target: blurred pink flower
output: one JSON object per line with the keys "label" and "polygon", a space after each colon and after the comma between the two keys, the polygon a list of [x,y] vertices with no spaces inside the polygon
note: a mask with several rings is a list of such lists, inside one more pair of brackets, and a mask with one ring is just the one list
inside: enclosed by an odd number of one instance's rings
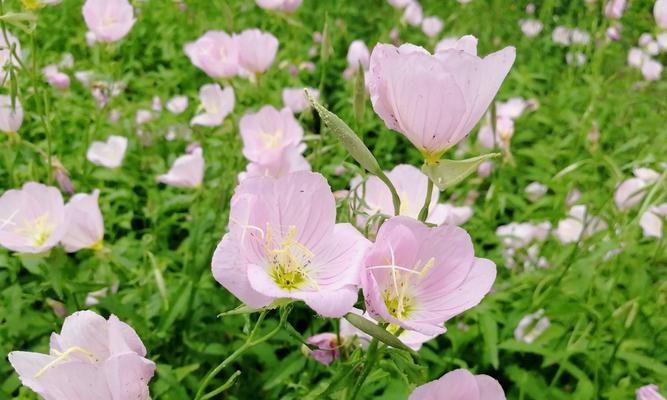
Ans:
{"label": "blurred pink flower", "polygon": [[408,24],[412,26],[418,26],[422,23],[423,17],[423,11],[421,6],[417,0],[412,0],[405,8],[403,16],[403,20]]}
{"label": "blurred pink flower", "polygon": [[495,164],[493,161],[484,161],[478,166],[477,171],[478,175],[483,178],[489,177],[494,168]]}
{"label": "blurred pink flower", "polygon": [[656,23],[660,29],[667,29],[667,0],[657,0],[654,5],[653,11]]}
{"label": "blurred pink flower", "polygon": [[240,173],[238,177],[240,182],[248,178],[262,176],[267,176],[277,178],[285,176],[293,172],[302,171],[310,171],[311,167],[309,163],[302,154],[305,149],[305,144],[295,146],[288,146],[281,152],[279,160],[269,164],[261,164],[252,162],[248,164],[245,171]]}
{"label": "blurred pink flower", "polygon": [[135,123],[138,125],[142,125],[146,123],[151,121],[154,117],[153,112],[149,110],[143,109],[138,109],[135,116]]}
{"label": "blurred pink flower", "polygon": [[166,107],[168,111],[174,114],[181,114],[187,109],[189,101],[187,96],[175,96],[167,101]]}
{"label": "blurred pink flower", "polygon": [[243,154],[249,161],[265,165],[272,165],[280,162],[284,148],[299,145],[303,137],[303,130],[290,110],[286,108],[279,111],[271,106],[264,106],[257,113],[247,114],[240,119],[239,129],[243,143]]}
{"label": "blurred pink flower", "polygon": [[276,56],[279,45],[278,41],[271,33],[263,32],[258,29],[246,29],[234,38],[236,39],[239,53],[239,63],[241,68],[253,74],[260,74],[265,72],[272,64]]}
{"label": "blurred pink flower", "polygon": [[102,248],[102,242],[104,234],[104,221],[98,204],[99,194],[99,190],[94,190],[92,194],[79,193],[73,196],[65,206],[65,216],[67,223],[67,230],[61,241],[64,247],[67,252],[75,252],[85,248],[89,248],[97,250]]}
{"label": "blurred pink flower", "polygon": [[400,9],[404,8],[412,2],[415,0],[387,0],[390,5],[395,8]]}
{"label": "blurred pink flower", "polygon": [[506,398],[503,390],[500,384],[492,377],[485,375],[474,375],[467,370],[463,369],[457,369],[446,374],[438,379],[417,387],[410,395],[408,400],[505,400]]}
{"label": "blurred pink flower", "polygon": [[443,21],[439,18],[435,16],[431,16],[423,19],[421,24],[422,30],[426,36],[431,38],[437,36],[442,30],[444,26]]}
{"label": "blurred pink flower", "polygon": [[168,172],[157,177],[158,182],[181,188],[196,188],[201,186],[204,174],[204,159],[201,147],[195,149],[192,153],[183,155],[177,158]]}
{"label": "blurred pink flower", "polygon": [[543,24],[539,20],[535,19],[523,19],[519,21],[519,22],[522,33],[528,38],[532,38],[536,36],[541,32],[543,28]]}
{"label": "blurred pink flower", "polygon": [[567,217],[559,222],[554,234],[563,244],[573,243],[599,232],[607,229],[608,225],[605,221],[595,216],[588,214],[586,205],[574,205],[570,210]]}
{"label": "blurred pink flower", "polygon": [[282,94],[282,98],[284,106],[290,109],[294,113],[298,113],[308,109],[310,105],[305,95],[304,90],[307,89],[310,93],[316,100],[319,99],[319,90],[309,87],[305,88],[301,87],[299,88],[287,88],[283,89]]}
{"label": "blurred pink flower", "polygon": [[65,217],[65,207],[62,196],[56,188],[33,182],[28,182],[20,189],[7,190],[0,198],[0,245],[12,251],[23,253],[42,253],[57,245],[67,230],[67,221]]}
{"label": "blurred pink flower", "polygon": [[[402,164],[385,173],[397,190],[401,202],[400,215],[417,219],[425,200],[428,177],[416,167],[406,164]],[[371,176],[362,184],[361,176],[353,178],[350,184],[351,189],[356,192],[356,196],[360,199],[359,210],[371,216],[378,214],[393,216],[394,212],[391,193],[385,184],[375,176]],[[459,225],[465,223],[472,215],[472,209],[468,207],[457,207],[447,204],[439,203],[439,191],[435,187],[432,193],[427,222],[438,225],[446,224]],[[365,217],[360,216],[358,223],[363,226],[366,222]]]}
{"label": "blurred pink flower", "polygon": [[357,294],[361,261],[369,243],[351,224],[336,224],[336,204],[330,188],[322,175],[309,172],[296,172],[277,179],[267,177],[249,178],[239,184],[231,201],[229,231],[219,244],[213,256],[212,271],[215,279],[247,305],[257,308],[267,306],[275,299],[288,299],[302,300],[320,315],[327,317],[341,317],[351,309],[357,300]]}
{"label": "blurred pink flower", "polygon": [[623,26],[620,24],[615,24],[606,29],[606,34],[607,36],[610,40],[617,41],[621,39],[621,33]]}
{"label": "blurred pink flower", "polygon": [[502,242],[505,247],[515,249],[523,248],[534,242],[541,242],[545,241],[551,229],[551,223],[547,222],[537,223],[525,222],[521,223],[513,222],[509,224],[499,226],[496,230],[496,234],[500,237]]}
{"label": "blurred pink flower", "polygon": [[619,210],[624,211],[632,208],[641,202],[646,193],[644,189],[650,182],[639,177],[631,178],[624,181],[616,188],[614,195],[614,200],[616,205]]}
{"label": "blurred pink flower", "polygon": [[529,344],[534,342],[551,324],[549,319],[544,314],[544,310],[540,309],[534,313],[524,316],[520,321],[514,332],[515,339]]}
{"label": "blurred pink flower", "polygon": [[306,343],[317,346],[319,349],[312,350],[304,346],[304,352],[316,361],[326,366],[330,365],[334,360],[340,357],[340,353],[338,349],[337,337],[336,333],[321,333],[310,337],[306,339]]}
{"label": "blurred pink flower", "polygon": [[85,22],[89,30],[94,33],[96,41],[103,42],[114,42],[119,40],[126,36],[136,21],[134,17],[134,11],[132,5],[126,0],[86,0],[82,10]]}
{"label": "blurred pink flower", "polygon": [[369,89],[374,110],[384,121],[387,127],[402,133],[422,152],[428,162],[436,162],[446,150],[455,145],[468,135],[487,109],[514,61],[516,49],[508,47],[483,59],[476,56],[476,39],[470,35],[459,40],[457,47],[464,50],[448,49],[432,55],[422,48],[412,45],[404,45],[399,48],[384,44],[377,44],[371,55],[369,81]]}
{"label": "blurred pink flower", "polygon": [[656,384],[651,384],[647,385],[641,387],[636,390],[636,400],[665,400],[665,397],[658,392],[659,388]]}
{"label": "blurred pink flower", "polygon": [[663,67],[660,62],[653,59],[646,57],[641,67],[641,71],[644,79],[648,81],[660,80],[663,69]]}
{"label": "blurred pink flower", "polygon": [[361,275],[361,283],[368,313],[375,319],[428,335],[437,335],[445,332],[444,322],[478,304],[491,288],[496,276],[495,264],[489,260],[475,257],[471,238],[463,229],[448,225],[431,228],[411,218],[399,216],[389,219],[380,228],[375,242],[363,260],[364,269]]}
{"label": "blurred pink flower", "polygon": [[661,238],[663,234],[663,220],[667,218],[667,202],[657,206],[653,206],[643,213],[640,219],[639,223],[643,231],[644,237],[652,237]]}
{"label": "blurred pink flower", "polygon": [[65,90],[69,88],[70,84],[70,79],[68,75],[59,71],[57,66],[54,63],[45,67],[43,71],[44,76],[49,84],[54,87],[61,90]]}
{"label": "blurred pink flower", "polygon": [[51,334],[50,354],[16,351],[9,353],[9,361],[19,375],[21,382],[45,399],[90,400],[130,399],[145,400],[149,399],[148,383],[154,374],[156,364],[145,358],[146,350],[141,340],[133,329],[113,315],[107,320],[91,311],[79,311],[66,318],[60,334]]}
{"label": "blurred pink flower", "polygon": [[604,11],[606,17],[610,19],[621,19],[625,10],[627,6],[627,0],[608,0],[605,6]]}
{"label": "blurred pink flower", "polygon": [[354,40],[350,45],[348,49],[347,56],[347,67],[343,74],[346,79],[350,79],[357,71],[360,64],[364,71],[368,70],[369,65],[370,53],[368,48],[365,43],[361,40]]}
{"label": "blurred pink flower", "polygon": [[194,42],[187,43],[184,49],[185,53],[190,59],[193,65],[200,69],[213,78],[228,78],[236,75],[239,71],[239,53],[238,42],[224,31],[209,30]]}
{"label": "blurred pink flower", "polygon": [[228,114],[232,112],[235,106],[235,96],[234,89],[230,86],[226,87],[222,89],[219,84],[206,84],[201,87],[199,93],[199,98],[204,112],[192,118],[190,125],[217,126],[222,125]]}
{"label": "blurred pink flower", "polygon": [[548,191],[548,187],[544,185],[539,182],[532,182],[523,190],[528,198],[531,202],[535,202],[543,197]]}
{"label": "blurred pink flower", "polygon": [[19,99],[15,97],[15,103],[12,107],[11,97],[6,95],[0,95],[0,131],[8,133],[14,133],[18,131],[23,123],[24,113],[23,108]]}
{"label": "blurred pink flower", "polygon": [[86,156],[89,161],[97,165],[109,168],[116,168],[121,165],[127,148],[128,141],[126,137],[112,135],[108,137],[106,142],[96,141],[92,142],[87,152]]}
{"label": "blurred pink flower", "polygon": [[303,0],[256,0],[257,5],[262,8],[272,10],[284,12],[294,12],[301,4]]}

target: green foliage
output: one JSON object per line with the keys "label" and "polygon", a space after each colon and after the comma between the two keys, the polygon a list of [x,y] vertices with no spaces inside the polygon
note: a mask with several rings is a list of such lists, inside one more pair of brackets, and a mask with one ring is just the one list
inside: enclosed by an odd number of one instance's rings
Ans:
{"label": "green foliage", "polygon": [[[17,256],[0,249],[0,398],[35,399],[35,395],[21,386],[5,356],[12,350],[48,351],[49,333],[60,330],[63,318],[53,310],[61,305],[67,313],[90,308],[106,316],[112,312],[135,328],[158,367],[151,389],[154,400],[191,400],[205,375],[243,344],[250,326],[250,314],[217,316],[238,306],[238,301],[211,278],[210,258],[226,227],[230,200],[240,171],[245,168],[237,126],[242,115],[269,103],[280,108],[282,87],[320,87],[322,103],[352,127],[385,170],[403,162],[421,166],[422,158],[404,137],[387,129],[359,92],[360,81],[342,79],[347,45],[358,38],[370,45],[389,41],[389,31],[400,24],[400,15],[383,0],[308,1],[291,17],[260,10],[251,0],[186,0],[183,12],[175,1],[134,1],[140,12],[131,33],[117,45],[87,48],[80,0],[70,0],[36,11],[35,47],[30,47],[30,31],[8,26],[21,42],[28,59],[34,57],[39,67],[58,62],[65,51],[74,54],[75,70],[93,70],[103,79],[124,80],[129,88],[103,109],[98,109],[87,88],[74,79],[70,91],[60,92],[39,81],[48,101],[53,155],[67,168],[78,193],[100,189],[100,203],[105,220],[105,249],[68,254],[56,248],[46,257]],[[497,98],[503,100],[513,96],[538,99],[540,108],[517,119],[512,145],[514,164],[499,164],[487,180],[471,176],[442,195],[460,204],[469,192],[477,192],[474,217],[464,226],[474,239],[478,255],[495,260],[499,274],[493,291],[479,306],[447,323],[448,332],[425,345],[416,360],[403,351],[386,351],[364,385],[360,398],[404,399],[413,387],[462,366],[498,378],[510,399],[627,399],[643,384],[654,383],[667,388],[667,256],[663,241],[642,238],[638,210],[666,200],[665,175],[643,205],[623,214],[610,200],[617,184],[640,165],[659,169],[667,153],[667,80],[645,83],[638,72],[626,66],[626,54],[642,32],[654,31],[650,0],[631,1],[623,20],[623,39],[608,44],[603,33],[610,23],[601,16],[602,2],[544,0],[535,4],[545,29],[536,39],[525,38],[517,26],[529,1],[475,0],[463,7],[454,0],[421,0],[425,13],[444,18],[444,37],[472,33],[479,38],[480,55],[511,44],[517,47],[517,60]],[[223,126],[215,129],[195,128],[192,137],[203,145],[207,177],[198,192],[165,187],[154,181],[188,145],[183,138],[168,142],[164,137],[169,126],[187,124],[194,111],[199,87],[212,80],[189,63],[182,47],[210,28],[233,32],[253,27],[269,31],[281,40],[277,60],[257,85],[235,78],[236,109]],[[289,317],[290,327],[236,359],[213,380],[209,388],[220,387],[237,369],[242,373],[224,395],[232,399],[340,398],[353,384],[363,365],[363,351],[346,346],[340,359],[327,368],[302,355],[302,337],[337,329],[298,302]],[[540,250],[551,266],[544,269],[505,268],[496,227],[513,221],[549,221],[554,225],[568,213],[564,198],[576,187],[584,194],[580,201],[613,228],[576,244],[562,245],[552,236]],[[0,191],[16,187],[29,180],[51,182],[51,167],[44,156],[48,140],[37,110],[41,101],[31,89],[30,76],[19,74],[17,87],[2,89],[16,91],[27,113],[19,141],[0,134]],[[313,141],[307,153],[314,170],[324,173],[335,190],[347,188],[352,173],[334,176],[334,167],[352,160],[336,138],[323,129],[314,112],[306,112],[299,121]],[[118,171],[95,167],[84,158],[90,141],[105,139],[111,133],[131,139],[124,165]],[[564,64],[566,50],[551,41],[551,30],[560,25],[585,27],[594,37],[591,44],[582,48],[589,61],[580,68]],[[186,93],[192,102],[188,112],[178,117],[167,113],[143,126],[139,137],[133,116],[138,108],[149,109],[152,95],[164,99]],[[543,308],[552,325],[532,344],[517,341],[512,333],[523,316]],[[432,49],[435,43],[414,27],[401,26],[400,39]],[[522,192],[532,180],[549,186],[549,194],[533,203]],[[295,76],[279,66],[283,61],[296,65],[306,61],[316,62],[316,72],[301,71]],[[93,306],[84,304],[88,293],[115,286]],[[265,333],[279,325],[277,312],[271,311],[261,327]],[[32,26],[31,14],[14,14],[7,22]],[[325,14],[328,28],[321,46],[313,42],[312,33],[325,27]],[[464,158],[478,156],[482,149],[471,139]],[[592,144],[587,137],[594,125],[600,129],[600,141]],[[7,1],[5,11],[22,12],[19,1]],[[107,116],[111,109],[121,112],[121,121],[112,124]],[[325,54],[309,57],[311,47]]]}

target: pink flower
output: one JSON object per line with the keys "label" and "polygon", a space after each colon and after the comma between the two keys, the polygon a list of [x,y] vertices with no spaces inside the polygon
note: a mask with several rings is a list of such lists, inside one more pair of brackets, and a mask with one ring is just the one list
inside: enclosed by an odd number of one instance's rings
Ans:
{"label": "pink flower", "polygon": [[418,26],[422,23],[423,17],[423,11],[421,5],[416,0],[412,0],[405,8],[403,16],[403,20],[408,24],[412,26]]}
{"label": "pink flower", "polygon": [[468,135],[487,109],[514,61],[516,49],[508,47],[483,59],[476,56],[476,39],[470,35],[459,40],[457,46],[465,50],[447,49],[433,56],[422,48],[412,45],[404,45],[399,48],[390,45],[380,44],[375,47],[371,55],[369,79],[369,89],[374,110],[384,121],[387,127],[402,133],[423,153],[429,163],[437,161],[446,150],[455,145]]}
{"label": "pink flower", "polygon": [[501,239],[504,246],[513,249],[517,249],[525,247],[534,241],[541,242],[545,241],[551,228],[551,224],[548,222],[538,223],[540,224],[527,222],[521,223],[513,222],[509,224],[500,226],[496,229],[496,233]]}
{"label": "pink flower", "polygon": [[643,231],[644,237],[652,237],[661,238],[663,235],[663,221],[667,216],[667,203],[664,203],[658,206],[652,206],[645,212],[642,215],[639,222]]}
{"label": "pink flower", "polygon": [[294,12],[301,4],[303,0],[256,0],[257,5],[265,9],[286,12]]}
{"label": "pink flower", "polygon": [[538,182],[532,182],[523,190],[528,198],[531,202],[535,202],[543,197],[548,191],[548,187]]}
{"label": "pink flower", "polygon": [[217,126],[222,125],[227,115],[233,111],[235,104],[235,96],[234,89],[230,86],[224,88],[224,90],[217,84],[206,84],[201,87],[199,93],[200,100],[204,113],[198,115],[191,119],[190,125]]}
{"label": "pink flower", "polygon": [[102,242],[104,234],[104,221],[98,204],[99,194],[99,190],[94,190],[92,194],[79,193],[72,197],[65,207],[65,216],[68,226],[65,234],[61,240],[61,242],[67,252],[75,252],[85,248],[98,249],[102,248]]}
{"label": "pink flower", "polygon": [[352,70],[352,71],[356,71],[360,64],[364,70],[368,70],[370,59],[370,53],[368,48],[365,43],[361,40],[354,40],[349,46],[346,59],[347,57],[348,68]]}
{"label": "pink flower", "polygon": [[443,21],[439,18],[435,16],[431,16],[423,19],[421,24],[422,30],[427,37],[434,37],[438,35],[442,30],[444,26]]}
{"label": "pink flower", "polygon": [[609,0],[605,6],[604,12],[606,17],[610,19],[621,19],[625,10],[627,6],[627,0]]}
{"label": "pink flower", "polygon": [[306,354],[311,357],[316,361],[326,366],[330,365],[334,360],[340,357],[340,353],[338,349],[337,336],[335,333],[327,333],[318,334],[310,337],[306,340],[306,343],[317,346],[317,350],[311,350],[306,347],[305,350]]}
{"label": "pink flower", "polygon": [[136,111],[135,119],[135,123],[138,125],[142,125],[146,123],[151,121],[154,117],[152,111],[144,109],[140,109]]}
{"label": "pink flower", "polygon": [[571,36],[572,34],[570,29],[564,26],[557,26],[552,33],[552,39],[555,43],[567,46],[571,45]]}
{"label": "pink flower", "polygon": [[86,156],[89,161],[95,164],[109,168],[116,168],[121,165],[127,148],[128,140],[124,137],[112,135],[108,137],[106,142],[96,141],[92,142],[87,152]]}
{"label": "pink flower", "polygon": [[285,176],[293,172],[302,171],[310,171],[311,167],[308,161],[302,155],[306,145],[302,144],[297,146],[288,146],[282,151],[278,160],[270,164],[261,164],[252,162],[247,165],[246,171],[239,174],[239,182],[248,178],[262,176],[267,176],[277,178]]}
{"label": "pink flower", "polygon": [[667,0],[657,0],[654,5],[653,11],[656,23],[659,27],[663,29],[667,29]]}
{"label": "pink flower", "polygon": [[651,81],[660,80],[663,68],[662,64],[658,61],[647,57],[644,61],[641,67],[641,71],[643,76],[645,80]]}
{"label": "pink flower", "polygon": [[619,185],[615,191],[614,198],[617,207],[621,210],[627,210],[637,205],[643,198],[645,194],[644,187],[647,185],[644,181],[638,178],[630,178]]}
{"label": "pink flower", "polygon": [[187,96],[175,96],[167,102],[166,107],[168,111],[174,114],[181,114],[187,109],[189,101]]}
{"label": "pink flower", "polygon": [[522,33],[528,38],[532,38],[536,36],[541,32],[543,28],[543,24],[539,20],[533,19],[523,19],[519,21],[519,22]]}
{"label": "pink flower", "polygon": [[201,148],[196,148],[192,153],[183,155],[177,158],[168,173],[158,176],[157,179],[159,182],[181,188],[195,188],[201,186],[204,173],[204,160]]}
{"label": "pink flower", "polygon": [[550,320],[544,316],[544,309],[540,309],[534,313],[524,316],[520,321],[514,332],[515,339],[529,344],[534,342],[550,325]]}
{"label": "pink flower", "polygon": [[6,95],[0,95],[0,131],[8,133],[14,133],[18,131],[22,124],[24,116],[23,108],[18,98],[15,98],[15,103],[12,108],[11,97]]}
{"label": "pink flower", "polygon": [[51,64],[43,69],[43,73],[48,83],[52,86],[56,88],[61,90],[65,90],[69,88],[70,84],[70,79],[68,75],[59,71],[57,65]]}
{"label": "pink flower", "polygon": [[270,67],[274,60],[279,46],[279,42],[271,33],[263,32],[258,29],[247,29],[242,32],[235,38],[238,44],[239,56],[239,63],[241,68],[252,73],[257,74],[263,73]]}
{"label": "pink flower", "polygon": [[290,110],[285,108],[280,111],[271,106],[264,106],[257,113],[247,114],[240,119],[239,129],[243,142],[243,154],[250,161],[264,165],[269,165],[277,163],[281,160],[283,152],[285,148],[299,145],[303,137],[303,130]]}
{"label": "pink flower", "polygon": [[612,26],[611,26],[606,30],[606,34],[609,39],[615,41],[617,41],[621,39],[621,33],[623,26],[620,24],[616,24]]}
{"label": "pink flower", "polygon": [[283,89],[282,94],[282,99],[285,107],[289,108],[293,113],[301,112],[305,110],[310,107],[310,105],[305,95],[304,89],[307,89],[310,93],[316,100],[319,99],[319,91],[316,89],[308,87],[309,88],[305,88],[287,88]]}
{"label": "pink flower", "polygon": [[28,182],[20,189],[7,190],[0,198],[0,245],[12,251],[23,253],[42,253],[57,245],[67,230],[64,202],[60,193],[56,188],[33,182]]}
{"label": "pink flower", "polygon": [[193,65],[200,69],[213,78],[228,78],[236,75],[239,71],[239,50],[237,41],[233,38],[223,31],[210,30],[194,42],[186,44],[184,50],[186,54],[190,59]]}
{"label": "pink flower", "polygon": [[405,7],[414,1],[415,0],[388,0],[388,3],[393,7],[399,9],[401,9]]}
{"label": "pink flower", "polygon": [[320,315],[327,317],[341,317],[351,309],[356,301],[361,261],[369,243],[351,224],[336,224],[336,204],[330,188],[322,175],[309,172],[296,172],[281,178],[262,177],[247,179],[239,184],[231,201],[229,232],[223,237],[213,256],[212,269],[215,279],[247,305],[257,308],[267,306],[275,299],[289,298],[303,301]]}
{"label": "pink flower", "polygon": [[514,120],[521,116],[525,110],[529,108],[529,102],[520,97],[513,97],[504,102],[500,101],[496,102],[496,112],[498,116],[508,118]]}
{"label": "pink flower", "polygon": [[105,42],[114,42],[119,40],[126,36],[136,21],[134,17],[134,10],[130,3],[126,0],[86,0],[83,9],[83,13],[84,19],[89,30],[94,33],[96,41]]}
{"label": "pink flower", "polygon": [[458,369],[445,374],[440,378],[418,387],[410,394],[408,400],[505,400],[506,398],[503,390],[501,386],[496,380],[489,376],[485,375],[474,375],[467,370],[463,369]]}
{"label": "pink flower", "polygon": [[636,400],[665,400],[665,398],[658,392],[659,388],[656,384],[653,384],[643,386],[636,390]]}
{"label": "pink flower", "polygon": [[585,205],[575,205],[570,210],[567,217],[559,222],[554,234],[563,244],[573,243],[590,236],[596,233],[607,229],[607,223],[603,220],[595,216],[589,215]]}
{"label": "pink flower", "polygon": [[[404,164],[397,166],[386,174],[398,192],[401,202],[400,215],[406,216],[417,219],[425,200],[428,177],[417,168],[411,165]],[[370,176],[363,184],[359,176],[351,180],[351,189],[356,192],[356,196],[360,199],[360,210],[371,216],[378,214],[393,216],[394,212],[391,194],[386,185],[376,176]],[[468,207],[455,207],[448,204],[438,203],[439,191],[434,187],[432,194],[427,222],[439,225],[447,223],[457,225],[466,222],[472,215],[472,210]],[[365,218],[360,218],[359,224],[363,226],[366,222]]]}
{"label": "pink flower", "polygon": [[107,400],[128,399],[145,400],[149,399],[148,383],[154,374],[155,363],[145,358],[146,349],[133,329],[113,315],[107,320],[91,311],[79,311],[66,318],[60,334],[52,334],[50,344],[50,354],[16,351],[10,353],[8,357],[11,364],[19,375],[22,383],[44,398],[58,400]]}
{"label": "pink flower", "polygon": [[641,68],[642,65],[645,59],[649,57],[639,48],[634,47],[629,49],[627,57],[627,61],[629,66],[636,68]]}
{"label": "pink flower", "polygon": [[386,221],[379,230],[376,241],[366,255],[363,262],[364,268],[361,279],[367,311],[373,318],[427,335],[437,335],[445,332],[444,322],[479,303],[491,288],[496,276],[495,264],[489,260],[475,257],[472,242],[469,235],[461,228],[447,225],[431,228],[411,218],[399,216]]}

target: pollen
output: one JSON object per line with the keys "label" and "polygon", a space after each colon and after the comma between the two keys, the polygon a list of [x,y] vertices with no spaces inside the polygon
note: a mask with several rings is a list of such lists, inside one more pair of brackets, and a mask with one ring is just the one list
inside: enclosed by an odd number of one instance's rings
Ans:
{"label": "pollen", "polygon": [[314,254],[305,246],[296,240],[297,230],[293,225],[289,226],[287,234],[277,247],[273,247],[273,237],[270,225],[267,224],[265,243],[267,253],[269,261],[268,270],[271,277],[276,284],[281,288],[289,291],[302,289],[308,287],[317,289],[317,284],[311,277],[311,265]]}
{"label": "pollen", "polygon": [[54,231],[54,227],[49,220],[49,215],[46,213],[32,220],[27,219],[23,221],[23,224],[16,229],[16,233],[26,236],[31,239],[33,246],[42,246],[48,239]]}
{"label": "pollen", "polygon": [[265,148],[268,149],[273,149],[278,148],[282,144],[283,136],[283,130],[278,130],[273,133],[260,132],[259,135]]}

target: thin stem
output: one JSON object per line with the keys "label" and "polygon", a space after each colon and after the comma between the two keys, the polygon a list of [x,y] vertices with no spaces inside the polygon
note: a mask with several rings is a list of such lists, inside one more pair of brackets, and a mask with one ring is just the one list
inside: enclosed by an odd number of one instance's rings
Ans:
{"label": "thin stem", "polygon": [[418,219],[423,222],[425,222],[427,218],[432,198],[433,191],[434,185],[433,181],[428,177],[427,187],[427,191],[424,204],[419,214]]}
{"label": "thin stem", "polygon": [[235,382],[237,377],[241,375],[241,371],[237,370],[233,375],[232,374],[225,383],[216,389],[210,392],[204,396],[203,395],[202,400],[206,400],[212,398],[218,394],[226,390],[232,386]]}
{"label": "thin stem", "polygon": [[366,356],[366,360],[364,364],[364,368],[361,374],[357,380],[352,390],[351,394],[348,398],[348,400],[354,400],[358,395],[360,390],[368,376],[374,367],[377,361],[379,353],[378,352],[379,342],[377,338],[373,338],[369,346]]}
{"label": "thin stem", "polygon": [[382,182],[386,184],[390,191],[392,196],[392,201],[394,209],[394,215],[396,216],[400,214],[400,210],[401,204],[400,198],[394,186],[389,179],[384,173],[380,172],[377,176]]}

